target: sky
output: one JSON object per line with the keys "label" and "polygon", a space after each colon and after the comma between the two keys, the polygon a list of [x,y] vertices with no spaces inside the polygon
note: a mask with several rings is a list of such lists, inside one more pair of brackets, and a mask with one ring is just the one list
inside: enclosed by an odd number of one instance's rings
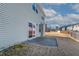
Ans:
{"label": "sky", "polygon": [[79,23],[79,4],[77,3],[43,3],[42,6],[44,11],[46,15],[46,22],[49,26],[54,25],[54,26],[59,25],[59,26],[71,24]]}

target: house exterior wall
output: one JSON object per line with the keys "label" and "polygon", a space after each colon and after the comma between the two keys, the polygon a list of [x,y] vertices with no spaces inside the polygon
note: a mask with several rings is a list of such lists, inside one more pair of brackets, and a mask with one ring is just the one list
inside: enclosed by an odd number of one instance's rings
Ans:
{"label": "house exterior wall", "polygon": [[68,30],[79,31],[79,24],[77,25],[71,26],[67,28]]}
{"label": "house exterior wall", "polygon": [[77,26],[76,24],[73,28],[74,31],[79,31],[79,23]]}
{"label": "house exterior wall", "polygon": [[[41,12],[38,7],[38,15],[32,8],[32,4],[27,4],[29,3],[25,4],[24,3],[22,4],[16,4],[18,3],[14,4],[7,4],[3,3],[5,4],[0,4],[0,12],[1,10],[0,17],[0,50],[4,49],[15,44],[28,40],[32,39],[41,35],[39,31],[39,24],[42,23],[41,15],[43,15],[39,13]],[[29,30],[29,25],[28,27],[29,23],[28,25],[29,22],[33,23],[35,26],[35,37],[29,38],[28,35],[29,37],[29,32],[28,34]]]}

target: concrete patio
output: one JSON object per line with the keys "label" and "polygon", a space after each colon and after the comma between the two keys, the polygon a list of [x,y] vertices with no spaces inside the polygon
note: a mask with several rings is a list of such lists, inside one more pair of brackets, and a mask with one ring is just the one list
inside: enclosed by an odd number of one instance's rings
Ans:
{"label": "concrete patio", "polygon": [[[25,42],[23,43],[22,44],[23,47],[19,48],[15,47],[16,48],[13,47],[6,49],[1,52],[0,51],[0,55],[11,55],[9,56],[13,55],[16,56],[14,55],[27,56],[79,56],[79,43],[73,40],[68,38],[56,37],[47,37],[49,38],[56,38],[58,46],[54,47],[56,46],[50,46],[52,47],[46,46],[43,45],[43,46],[35,44],[29,44]],[[51,39],[51,40],[52,40],[53,39]]]}

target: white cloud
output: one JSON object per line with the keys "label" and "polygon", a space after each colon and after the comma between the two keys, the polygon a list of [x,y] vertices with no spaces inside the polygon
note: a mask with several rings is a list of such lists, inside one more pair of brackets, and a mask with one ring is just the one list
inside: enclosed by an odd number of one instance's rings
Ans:
{"label": "white cloud", "polygon": [[76,5],[72,5],[72,9],[77,10],[75,11],[79,12],[79,4],[74,4]]}
{"label": "white cloud", "polygon": [[68,14],[65,16],[73,19],[75,19],[73,20],[79,19],[79,14]]}
{"label": "white cloud", "polygon": [[55,10],[51,9],[47,9],[43,8],[44,11],[46,16],[48,17],[52,17],[56,15],[57,13]]}
{"label": "white cloud", "polygon": [[79,22],[79,15],[75,14],[68,14],[64,16],[60,15],[58,15],[49,19],[46,20],[49,20],[45,23],[52,24],[59,24],[60,25],[71,24]]}
{"label": "white cloud", "polygon": [[[51,17],[49,18],[47,18],[46,21],[47,24],[53,24],[62,25],[69,24],[78,23],[79,21],[79,14],[67,14],[63,16],[57,13],[55,10],[51,9],[44,9],[44,11],[47,17]],[[77,10],[78,12],[79,8],[79,3],[76,7],[74,4],[74,10]]]}

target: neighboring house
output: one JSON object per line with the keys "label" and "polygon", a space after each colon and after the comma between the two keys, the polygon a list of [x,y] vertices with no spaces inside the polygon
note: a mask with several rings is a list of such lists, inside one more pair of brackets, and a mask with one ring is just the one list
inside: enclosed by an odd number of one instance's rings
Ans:
{"label": "neighboring house", "polygon": [[15,44],[20,43],[27,40],[31,40],[32,39],[43,35],[44,33],[44,17],[45,15],[40,5],[41,4],[37,4],[23,3],[3,3],[5,4],[1,3],[0,6],[0,50],[2,50],[6,48]]}
{"label": "neighboring house", "polygon": [[73,26],[70,26],[67,28],[68,30],[79,31],[79,24],[77,24]]}
{"label": "neighboring house", "polygon": [[74,31],[79,31],[79,23],[77,26],[76,24],[73,28]]}

